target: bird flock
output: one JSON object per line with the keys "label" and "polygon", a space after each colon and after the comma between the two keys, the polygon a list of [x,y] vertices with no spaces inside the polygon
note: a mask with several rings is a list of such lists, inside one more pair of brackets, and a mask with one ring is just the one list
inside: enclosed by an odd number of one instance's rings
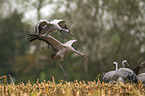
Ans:
{"label": "bird flock", "polygon": [[114,71],[110,71],[102,75],[101,81],[112,83],[115,82],[119,82],[119,81],[124,83],[124,85],[127,81],[128,80],[129,80],[135,83],[139,83],[140,82],[145,85],[145,73],[142,73],[138,74],[140,70],[141,71],[144,67],[145,69],[145,61],[141,63],[141,64],[136,67],[135,68],[134,70],[128,69],[130,68],[125,68],[125,64],[129,66],[128,62],[126,61],[128,60],[123,60],[122,63],[122,68],[119,68],[118,70],[118,64],[117,62],[113,62],[113,66],[114,65],[116,66],[116,70]]}
{"label": "bird flock", "polygon": [[[70,77],[69,76],[65,70],[63,69],[62,65],[66,58],[70,52],[74,52],[85,58],[87,61],[87,58],[84,53],[80,52],[76,50],[72,47],[72,44],[78,40],[69,40],[69,41],[65,43],[61,43],[60,41],[49,35],[49,33],[54,32],[52,31],[57,31],[63,34],[64,35],[70,34],[73,35],[72,31],[71,33],[70,31],[66,25],[64,20],[60,19],[55,19],[50,21],[44,20],[42,20],[38,21],[38,23],[35,28],[35,33],[33,34],[29,34],[27,35],[29,43],[30,42],[37,40],[43,41],[47,43],[48,45],[52,46],[53,52],[51,56],[51,58],[56,60],[59,59],[60,61],[60,67],[64,73],[65,78],[66,77]],[[116,68],[116,70],[112,71],[110,71],[102,75],[101,81],[112,83],[114,82],[118,82],[120,81],[124,83],[128,80],[130,80],[134,82],[134,83],[138,83],[139,81],[144,84],[145,84],[145,73],[138,74],[144,67],[145,69],[145,61],[143,62],[139,65],[133,70],[129,69],[130,68],[125,68],[125,64],[126,65],[130,66],[129,65],[127,62],[127,60],[123,60],[122,63],[122,68],[119,68],[118,70],[118,64],[117,62],[113,62],[113,66],[114,64]]]}
{"label": "bird flock", "polygon": [[70,52],[74,52],[78,54],[86,59],[87,59],[87,58],[84,53],[80,52],[76,50],[72,47],[72,44],[78,40],[69,40],[68,42],[64,43],[62,43],[53,37],[49,35],[47,35],[51,32],[56,31],[60,32],[64,35],[71,34],[73,35],[73,33],[69,31],[66,25],[64,20],[58,19],[53,19],[55,20],[51,20],[50,22],[46,20],[40,20],[36,26],[35,29],[35,34],[29,34],[27,35],[28,39],[29,42],[36,41],[34,40],[38,40],[42,41],[41,40],[45,42],[49,45],[52,46],[53,52],[51,56],[51,58],[55,60],[59,59],[60,61],[60,67],[64,73],[65,78],[69,77],[69,76],[65,70],[63,69],[62,65],[64,61]]}

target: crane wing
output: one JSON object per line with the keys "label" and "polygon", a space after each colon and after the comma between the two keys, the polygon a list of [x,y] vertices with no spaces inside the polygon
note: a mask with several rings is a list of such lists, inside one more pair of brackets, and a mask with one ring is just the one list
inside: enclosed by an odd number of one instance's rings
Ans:
{"label": "crane wing", "polygon": [[50,33],[50,32],[55,30],[54,25],[49,23],[45,24],[44,26],[40,26],[39,29],[40,29],[39,34],[44,34],[46,31],[46,33]]}
{"label": "crane wing", "polygon": [[145,68],[145,61],[143,62],[139,65],[134,68],[134,70],[133,70],[136,75],[140,73],[140,72],[144,72]]}
{"label": "crane wing", "polygon": [[133,69],[133,70],[136,75],[138,75],[140,68],[140,66],[138,66]]}
{"label": "crane wing", "polygon": [[60,50],[63,48],[63,44],[59,41],[53,37],[51,36],[38,35],[32,34],[30,34],[26,37],[28,37],[29,42],[31,42],[37,39],[40,40],[41,40],[52,46],[52,47],[57,49]]}
{"label": "crane wing", "polygon": [[141,64],[141,68],[144,69],[145,67],[145,62],[144,60]]}
{"label": "crane wing", "polygon": [[41,20],[40,19],[39,24],[36,25],[35,30],[36,33],[43,34],[46,32],[49,33],[54,30],[55,30],[54,25],[49,22],[45,20]]}
{"label": "crane wing", "polygon": [[51,36],[47,36],[39,35],[40,40],[42,40],[46,42],[48,44],[49,44],[54,48],[60,49],[59,50],[63,48],[63,44],[59,41],[53,37]]}

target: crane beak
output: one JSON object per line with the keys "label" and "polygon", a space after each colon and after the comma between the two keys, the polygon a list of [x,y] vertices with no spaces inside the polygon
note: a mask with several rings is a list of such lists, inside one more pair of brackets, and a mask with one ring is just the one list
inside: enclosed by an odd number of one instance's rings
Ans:
{"label": "crane beak", "polygon": [[87,61],[89,59],[84,55],[84,57]]}
{"label": "crane beak", "polygon": [[71,32],[70,33],[71,35],[75,35]]}
{"label": "crane beak", "polygon": [[129,63],[125,63],[128,65],[129,67]]}
{"label": "crane beak", "polygon": [[85,54],[84,53],[78,53],[87,60],[89,59],[85,56]]}

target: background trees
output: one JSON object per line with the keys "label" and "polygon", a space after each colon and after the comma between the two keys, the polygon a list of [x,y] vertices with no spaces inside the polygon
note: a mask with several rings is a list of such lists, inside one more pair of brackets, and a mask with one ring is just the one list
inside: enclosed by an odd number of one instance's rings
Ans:
{"label": "background trees", "polygon": [[[78,50],[84,52],[88,58],[88,62],[76,54],[71,54],[66,60],[63,65],[65,70],[70,74],[71,80],[77,79],[80,80],[94,80],[97,75],[105,71],[113,70],[112,66],[112,62],[116,61],[120,64],[123,59],[127,59],[130,65],[129,68],[133,69],[137,65],[144,61],[145,55],[145,27],[144,29],[145,21],[145,2],[142,0],[129,0],[125,1],[121,0],[94,0],[90,1],[86,0],[65,0],[53,1],[41,0],[41,2],[35,1],[27,1],[19,2],[16,0],[14,4],[21,6],[20,9],[15,9],[17,7],[10,6],[9,9],[13,9],[16,11],[11,10],[7,16],[3,16],[5,12],[3,8],[0,8],[2,16],[0,20],[0,28],[1,26],[0,35],[0,44],[1,48],[0,53],[1,61],[1,75],[4,75],[9,72],[13,72],[16,76],[16,82],[31,80],[35,81],[37,78],[44,79],[49,79],[53,76],[58,80],[63,79],[63,75],[58,65],[59,62],[51,60],[50,56],[52,49],[47,47],[42,50],[40,42],[34,42],[29,45],[26,39],[25,35],[29,33],[33,33],[34,27],[38,19],[48,19],[61,18],[65,20],[69,28],[75,35],[73,36],[66,37],[56,32],[51,34],[53,36],[64,43],[70,39],[74,39],[79,40],[73,46]],[[41,12],[44,6],[51,6],[54,5],[54,13],[46,17],[45,17],[43,13]],[[37,17],[25,20],[24,19],[28,11],[35,10]],[[8,4],[12,4],[11,0],[7,0],[7,2],[2,1],[1,5]],[[47,9],[46,12],[49,10],[51,11],[53,9]]]}

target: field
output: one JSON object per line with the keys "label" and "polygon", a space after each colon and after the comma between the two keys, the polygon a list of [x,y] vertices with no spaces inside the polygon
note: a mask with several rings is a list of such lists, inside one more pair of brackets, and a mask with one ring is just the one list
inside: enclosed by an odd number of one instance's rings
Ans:
{"label": "field", "polygon": [[32,84],[29,80],[27,84],[25,84],[22,82],[18,84],[13,84],[15,83],[10,84],[6,84],[6,77],[2,77],[3,80],[4,78],[4,84],[0,84],[0,96],[21,96],[19,95],[26,96],[108,96],[112,95],[121,96],[145,96],[144,85],[140,83],[139,84],[135,84],[131,83],[124,84],[121,82],[119,82],[111,84],[106,83],[102,82],[100,82],[99,77],[97,80],[85,82],[86,81],[81,81],[75,80],[72,82],[60,80],[59,82],[55,82],[55,80],[53,76],[51,81],[47,81],[39,82],[39,78],[36,83]]}

